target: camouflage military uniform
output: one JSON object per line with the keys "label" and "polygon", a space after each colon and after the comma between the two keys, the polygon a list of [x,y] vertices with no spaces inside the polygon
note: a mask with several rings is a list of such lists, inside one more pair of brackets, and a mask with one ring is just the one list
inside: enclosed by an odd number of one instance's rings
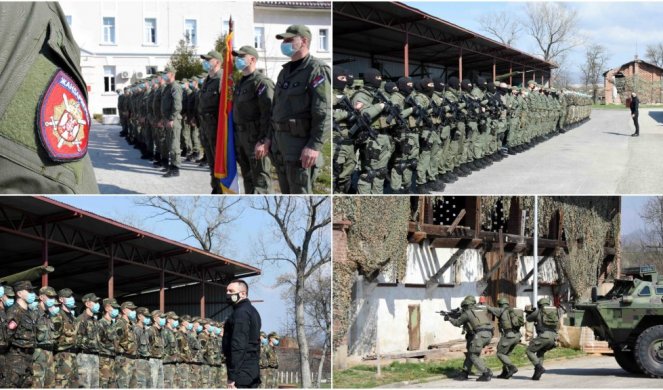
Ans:
{"label": "camouflage military uniform", "polygon": [[196,388],[200,388],[202,379],[202,363],[203,361],[201,344],[197,337],[195,329],[187,333],[187,339],[191,353],[191,357],[189,365],[189,383],[191,387]]}
{"label": "camouflage military uniform", "polygon": [[402,78],[398,80],[397,91],[386,91],[391,92],[390,99],[391,103],[398,107],[401,112],[401,117],[408,125],[401,127],[394,125],[391,129],[394,144],[393,151],[389,159],[389,171],[390,185],[393,192],[398,193],[410,193],[414,173],[417,167],[417,160],[419,153],[419,138],[418,129],[414,120],[411,116],[413,109],[410,107],[406,108],[405,98],[412,92],[412,80],[408,78]]}
{"label": "camouflage military uniform", "polygon": [[36,339],[35,350],[33,357],[33,387],[40,388],[51,388],[55,386],[55,364],[53,352],[55,345],[56,337],[54,325],[48,310],[42,310],[40,307],[37,311],[38,315],[35,330]]}
{"label": "camouflage military uniform", "polygon": [[498,342],[496,355],[503,365],[503,370],[499,377],[508,379],[519,370],[513,364],[508,356],[518,344],[522,336],[517,326],[513,323],[511,315],[512,310],[505,298],[503,302],[498,301],[500,308],[487,306],[487,310],[497,318],[501,336]]}
{"label": "camouflage military uniform", "polygon": [[179,354],[176,335],[179,332],[168,327],[164,327],[161,332],[163,343],[163,386],[166,388],[175,388],[177,383],[176,376],[177,378],[177,366],[181,358]]}
{"label": "camouflage military uniform", "polygon": [[214,177],[214,163],[217,135],[218,113],[221,83],[220,85],[221,71],[218,72],[207,76],[200,91],[198,107],[198,111],[201,122],[200,126],[201,138],[210,170],[211,180],[211,186],[214,193],[219,192],[220,181]]}
{"label": "camouflage military uniform", "polygon": [[99,357],[99,384],[101,388],[111,388],[116,387],[115,370],[115,339],[116,335],[113,322],[105,317],[103,317],[98,322],[98,335]]}
{"label": "camouflage military uniform", "polygon": [[269,388],[274,389],[278,387],[278,371],[279,363],[277,354],[273,346],[269,345],[266,346],[267,360],[268,366],[266,380],[266,387]]}
{"label": "camouflage military uniform", "polygon": [[6,356],[9,348],[8,339],[7,316],[3,303],[0,299],[0,388],[5,388],[9,386],[5,382]]}
{"label": "camouflage military uniform", "polygon": [[[486,309],[481,307],[475,306],[473,297],[467,297],[466,297],[462,304],[463,310],[459,318],[455,319],[451,318],[448,319],[451,324],[458,327],[462,326],[467,327],[468,333],[468,347],[467,358],[465,359],[463,371],[466,379],[471,370],[473,364],[482,374],[479,380],[485,381],[489,381],[492,376],[491,370],[487,368],[484,361],[480,356],[482,349],[491,342],[492,334],[492,325]],[[472,298],[472,300],[467,299]]]}
{"label": "camouflage military uniform", "polygon": [[190,380],[190,362],[192,357],[187,334],[181,330],[175,333],[178,349],[178,353],[180,357],[179,363],[177,365],[177,374],[175,382],[175,388],[192,388],[192,383]]}
{"label": "camouflage military uniform", "polygon": [[77,387],[79,382],[78,379],[78,368],[76,364],[76,353],[74,352],[76,345],[77,330],[75,326],[75,318],[72,312],[66,312],[63,308],[53,320],[55,332],[58,336],[56,344],[57,346],[55,357],[56,375],[56,387],[64,388]]}
{"label": "camouflage military uniform", "polygon": [[150,387],[163,388],[164,386],[164,367],[163,363],[164,357],[164,340],[163,336],[164,332],[164,328],[160,329],[153,325],[147,329],[149,350],[150,350],[150,358],[149,360],[151,375]]}
{"label": "camouflage military uniform", "polygon": [[135,333],[137,354],[137,359],[134,360],[134,378],[132,387],[141,388],[149,388],[156,387],[152,384],[151,369],[149,362],[150,352],[149,336],[144,324],[140,324],[140,318],[133,327]]}
{"label": "camouflage military uniform", "polygon": [[527,356],[530,361],[535,367],[535,373],[531,379],[538,380],[545,371],[542,365],[545,353],[556,347],[556,342],[559,317],[558,316],[557,308],[553,306],[549,306],[550,302],[546,297],[539,300],[537,309],[527,315],[526,320],[529,322],[534,322],[538,336],[531,340],[527,350]]}
{"label": "camouflage military uniform", "polygon": [[90,316],[84,311],[76,320],[75,325],[78,332],[77,344],[80,350],[77,356],[77,361],[79,380],[79,387],[94,388],[99,387],[99,368],[98,345],[96,317]]}
{"label": "camouflage military uniform", "polygon": [[[164,122],[165,140],[164,144],[167,151],[170,162],[167,173],[163,177],[178,176],[181,163],[181,151],[180,146],[181,128],[182,92],[182,88],[176,80],[168,83],[162,94],[161,103],[161,114]],[[174,68],[167,68],[169,72],[175,73]],[[162,155],[162,161],[164,160]]]}
{"label": "camouflage military uniform", "polygon": [[166,88],[165,83],[157,87],[152,93],[152,104],[153,126],[153,130],[152,135],[155,146],[156,153],[155,154],[155,166],[160,166],[167,167],[168,163],[168,150],[166,147],[166,142],[165,131],[161,109],[161,102],[163,94]]}
{"label": "camouflage military uniform", "polygon": [[36,342],[35,328],[37,321],[37,312],[32,310],[24,309],[16,302],[7,312],[7,327],[9,343],[9,351],[6,356],[5,360],[6,366],[2,368],[5,370],[5,384],[11,388],[23,388],[32,387],[32,365],[34,349]]}
{"label": "camouflage military uniform", "polygon": [[137,356],[137,346],[136,335],[134,331],[133,326],[129,320],[122,317],[116,320],[115,326],[116,342],[115,346],[116,350],[115,365],[115,377],[118,388],[124,388],[135,387],[135,363]]}
{"label": "camouflage military uniform", "polygon": [[351,114],[340,107],[339,102],[344,98],[350,98],[346,95],[351,91],[347,88],[343,90],[333,89],[333,117],[334,121],[333,134],[334,152],[333,161],[334,183],[334,191],[338,193],[349,193],[351,190],[352,180],[352,175],[356,167],[356,154],[353,140],[350,136],[347,120]]}
{"label": "camouflage military uniform", "polygon": [[267,353],[268,345],[261,343],[260,348],[259,365],[261,382],[259,388],[263,389],[268,388],[267,383],[268,371],[269,367],[268,356],[268,351]]}
{"label": "camouflage military uniform", "polygon": [[198,334],[198,340],[200,344],[203,363],[201,367],[201,374],[200,387],[205,388],[209,388],[213,382],[211,382],[212,368],[214,361],[214,352],[212,346],[211,340],[211,336],[205,331]]}

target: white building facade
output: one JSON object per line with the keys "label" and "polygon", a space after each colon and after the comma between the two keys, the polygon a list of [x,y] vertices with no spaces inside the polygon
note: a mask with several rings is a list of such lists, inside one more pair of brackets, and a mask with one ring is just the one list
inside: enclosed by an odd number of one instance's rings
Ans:
{"label": "white building facade", "polygon": [[[87,85],[90,113],[117,116],[117,91],[122,89],[136,80],[164,69],[180,40],[188,36],[197,54],[204,54],[213,49],[216,40],[228,31],[229,21],[232,16],[234,24],[234,46],[253,45],[259,49],[260,58],[258,68],[275,80],[282,65],[289,60],[280,53],[280,42],[274,38],[276,34],[284,31],[291,24],[306,24],[312,29],[312,54],[331,63],[331,6],[329,2],[296,2],[204,1],[113,1],[65,1],[59,2],[81,51],[81,68]],[[326,34],[327,43],[321,42],[319,34]]]}

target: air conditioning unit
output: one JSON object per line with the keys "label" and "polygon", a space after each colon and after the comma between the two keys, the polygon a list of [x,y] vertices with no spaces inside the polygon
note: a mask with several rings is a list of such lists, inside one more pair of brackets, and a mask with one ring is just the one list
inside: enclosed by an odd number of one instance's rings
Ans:
{"label": "air conditioning unit", "polygon": [[135,75],[137,79],[142,79],[144,76],[143,72],[136,72]]}
{"label": "air conditioning unit", "polygon": [[122,73],[120,74],[121,78],[127,79],[129,76],[129,72],[125,71],[124,72],[120,72]]}

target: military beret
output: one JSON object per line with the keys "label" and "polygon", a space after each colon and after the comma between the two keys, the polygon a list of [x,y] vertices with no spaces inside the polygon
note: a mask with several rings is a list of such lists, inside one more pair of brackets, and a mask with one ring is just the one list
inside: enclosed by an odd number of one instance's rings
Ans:
{"label": "military beret", "polygon": [[110,305],[115,308],[120,308],[120,306],[117,302],[117,300],[113,298],[104,298],[102,302],[104,306],[109,305]]}
{"label": "military beret", "polygon": [[150,314],[149,310],[145,307],[138,307],[136,310],[137,314],[141,314],[146,317],[149,317],[150,315]]}
{"label": "military beret", "polygon": [[270,334],[269,332],[268,338],[274,338],[278,340],[279,339],[280,339],[279,335],[275,332],[271,332]]}
{"label": "military beret", "polygon": [[161,311],[157,309],[158,310],[153,310],[150,314],[151,317],[155,317],[155,316],[159,317],[163,317],[167,316]]}
{"label": "military beret", "polygon": [[91,301],[96,302],[100,300],[99,296],[98,298],[94,293],[88,293],[83,296],[81,300],[84,302]]}
{"label": "military beret", "polygon": [[120,309],[127,309],[125,308],[132,309],[132,310],[137,308],[137,307],[134,303],[130,301],[125,301],[127,302],[123,302],[120,307],[122,308]]}
{"label": "military beret", "polygon": [[166,317],[169,319],[173,319],[175,320],[179,319],[179,317],[174,311],[170,311],[166,313]]}
{"label": "military beret", "polygon": [[311,39],[311,34],[310,30],[307,26],[303,25],[292,25],[287,28],[285,33],[277,34],[276,37],[278,40],[291,38],[297,36],[301,36]]}
{"label": "military beret", "polygon": [[247,54],[252,56],[256,58],[257,60],[259,57],[258,53],[256,50],[253,46],[246,45],[241,47],[237,50],[233,50],[232,53],[233,56],[243,56]]}
{"label": "military beret", "polygon": [[56,291],[52,287],[48,286],[44,286],[39,289],[39,295],[45,295],[49,297],[57,297],[58,295]]}
{"label": "military beret", "polygon": [[15,293],[13,288],[10,286],[5,286],[5,295],[9,297],[15,297]]}
{"label": "military beret", "polygon": [[27,290],[32,291],[34,288],[31,283],[30,281],[19,281],[14,284],[13,287],[16,293],[23,290]]}
{"label": "military beret", "polygon": [[191,322],[191,316],[186,314],[181,316],[180,315],[180,319],[184,322]]}
{"label": "military beret", "polygon": [[203,59],[208,60],[212,58],[214,58],[220,60],[220,61],[224,59],[223,58],[221,54],[217,51],[215,50],[213,50],[204,55],[199,56]]}

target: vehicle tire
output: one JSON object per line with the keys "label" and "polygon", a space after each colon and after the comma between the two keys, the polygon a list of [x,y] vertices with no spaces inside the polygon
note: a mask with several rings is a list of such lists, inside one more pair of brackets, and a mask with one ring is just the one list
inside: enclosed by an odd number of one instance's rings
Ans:
{"label": "vehicle tire", "polygon": [[634,355],[632,351],[614,351],[614,355],[615,359],[621,368],[630,373],[635,374],[642,374],[642,371],[634,359]]}
{"label": "vehicle tire", "polygon": [[635,359],[638,365],[645,374],[651,377],[658,378],[663,378],[663,325],[657,325],[649,328],[642,332],[638,337],[635,345],[634,354]]}

